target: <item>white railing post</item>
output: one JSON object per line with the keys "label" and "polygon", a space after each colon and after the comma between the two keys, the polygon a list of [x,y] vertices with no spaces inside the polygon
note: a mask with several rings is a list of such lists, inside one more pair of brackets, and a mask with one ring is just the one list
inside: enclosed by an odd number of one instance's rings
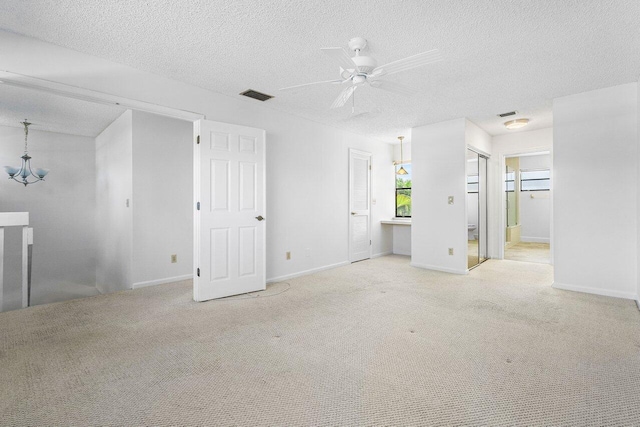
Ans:
{"label": "white railing post", "polygon": [[4,212],[0,214],[0,302],[0,311],[2,310],[3,294],[4,252],[4,227],[11,226],[22,226],[22,275],[21,279],[22,293],[22,308],[28,307],[28,254],[29,232],[28,224],[29,224],[29,212]]}
{"label": "white railing post", "polygon": [[4,267],[4,227],[0,226],[0,313],[3,308],[3,289]]}
{"label": "white railing post", "polygon": [[28,270],[27,279],[28,277],[27,286],[28,289],[27,294],[27,306],[31,306],[31,290],[32,280],[31,282],[32,274],[32,260],[33,238],[33,228],[29,227],[27,230],[28,259]]}

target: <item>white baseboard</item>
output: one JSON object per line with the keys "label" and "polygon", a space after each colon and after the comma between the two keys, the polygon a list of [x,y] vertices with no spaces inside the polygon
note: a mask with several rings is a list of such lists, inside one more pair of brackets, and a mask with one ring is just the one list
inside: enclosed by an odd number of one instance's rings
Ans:
{"label": "white baseboard", "polygon": [[267,279],[266,282],[269,283],[277,282],[290,279],[315,273],[322,271],[340,267],[352,264],[348,261],[338,263],[329,265],[307,270],[286,275],[270,278]]}
{"label": "white baseboard", "polygon": [[388,251],[384,252],[372,255],[372,259],[375,258],[381,257],[384,256],[391,255],[394,253],[391,251]]}
{"label": "white baseboard", "polygon": [[399,251],[393,251],[392,254],[399,255],[407,256],[411,256],[411,252],[410,250],[406,252],[398,250]]}
{"label": "white baseboard", "polygon": [[193,274],[184,275],[148,281],[133,283],[132,288],[135,289],[163,284],[181,281],[188,280],[193,278]]}
{"label": "white baseboard", "polygon": [[579,286],[555,282],[552,284],[552,288],[571,291],[580,292],[604,296],[612,297],[635,300],[639,297],[633,293],[629,292],[624,292],[605,289]]}
{"label": "white baseboard", "polygon": [[459,270],[442,267],[427,265],[411,262],[410,265],[414,267],[430,270],[432,270],[449,273],[454,274],[463,275],[467,275],[469,271],[465,270]]}
{"label": "white baseboard", "polygon": [[521,236],[520,240],[523,242],[540,243],[550,243],[550,239],[548,238],[533,237]]}

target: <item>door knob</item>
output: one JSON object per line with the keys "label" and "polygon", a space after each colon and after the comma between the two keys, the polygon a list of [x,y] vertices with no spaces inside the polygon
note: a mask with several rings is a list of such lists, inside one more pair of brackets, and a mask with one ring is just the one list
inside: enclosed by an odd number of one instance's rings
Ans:
{"label": "door knob", "polygon": [[351,212],[351,215],[357,215],[357,213],[355,212]]}
{"label": "door knob", "polygon": [[263,221],[265,218],[260,215],[256,217],[255,218],[259,221]]}

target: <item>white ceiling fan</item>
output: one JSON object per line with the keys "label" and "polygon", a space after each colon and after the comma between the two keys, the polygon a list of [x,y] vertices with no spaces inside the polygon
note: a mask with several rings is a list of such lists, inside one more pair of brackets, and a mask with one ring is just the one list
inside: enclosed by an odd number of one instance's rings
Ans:
{"label": "white ceiling fan", "polygon": [[[413,90],[392,81],[384,80],[382,78],[399,72],[408,70],[443,60],[438,50],[435,49],[392,62],[378,67],[376,60],[369,56],[359,54],[365,47],[367,42],[364,38],[356,37],[349,41],[349,48],[355,52],[355,56],[351,57],[343,47],[320,48],[321,50],[336,61],[340,67],[340,78],[336,79],[309,83],[287,87],[279,90],[291,90],[313,85],[324,84],[344,85],[346,86],[332,104],[331,108],[338,108],[344,106],[353,95],[358,87],[366,85],[375,88],[408,95],[412,94]],[[356,109],[353,104],[352,112]]]}

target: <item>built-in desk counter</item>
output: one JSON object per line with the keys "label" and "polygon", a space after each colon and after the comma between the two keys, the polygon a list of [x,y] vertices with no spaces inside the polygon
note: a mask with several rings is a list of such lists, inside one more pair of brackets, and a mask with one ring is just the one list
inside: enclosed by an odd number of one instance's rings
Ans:
{"label": "built-in desk counter", "polygon": [[411,255],[411,219],[393,219],[389,220],[382,220],[380,224],[393,226],[393,253],[403,255]]}
{"label": "built-in desk counter", "polygon": [[397,225],[410,226],[411,224],[411,220],[409,219],[393,219],[391,220],[383,220],[382,219],[381,224],[393,225]]}

